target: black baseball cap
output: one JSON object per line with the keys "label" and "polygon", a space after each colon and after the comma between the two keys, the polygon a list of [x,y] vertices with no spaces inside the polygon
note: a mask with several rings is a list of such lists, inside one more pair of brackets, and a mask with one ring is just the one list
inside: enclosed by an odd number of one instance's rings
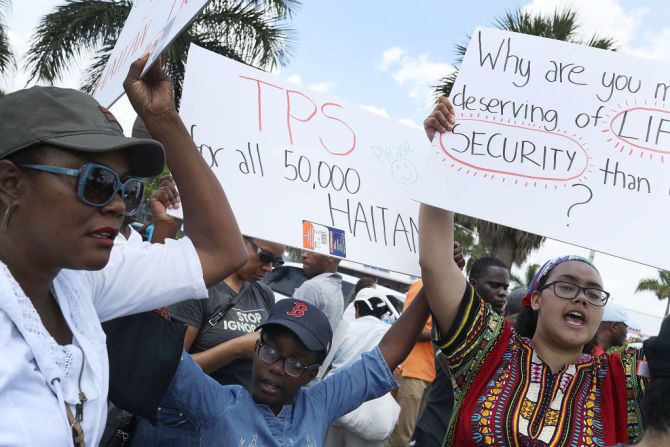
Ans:
{"label": "black baseball cap", "polygon": [[276,325],[285,327],[294,333],[309,350],[314,351],[323,351],[328,352],[331,346],[332,339],[333,335],[329,320],[315,305],[300,300],[292,299],[285,299],[279,301],[271,308],[268,319],[263,323],[257,327],[257,330],[269,326]]}
{"label": "black baseball cap", "polygon": [[140,177],[151,177],[159,175],[164,168],[165,158],[163,146],[157,141],[146,138],[130,138],[125,136],[120,125],[111,112],[102,106],[91,96],[78,90],[53,87],[34,87],[14,92],[0,98],[0,159],[26,148],[39,144],[46,144],[65,149],[83,152],[105,152],[123,149],[128,150],[130,175]]}

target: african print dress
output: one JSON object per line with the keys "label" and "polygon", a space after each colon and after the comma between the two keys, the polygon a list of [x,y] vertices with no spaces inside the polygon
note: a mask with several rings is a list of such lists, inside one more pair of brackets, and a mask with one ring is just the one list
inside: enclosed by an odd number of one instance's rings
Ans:
{"label": "african print dress", "polygon": [[558,447],[607,446],[620,442],[626,443],[638,440],[643,431],[639,402],[643,391],[643,383],[636,373],[639,351],[630,348],[620,355],[584,356],[575,364],[567,365],[556,374],[539,358],[531,340],[521,337],[512,330],[507,322],[479,298],[472,287],[468,284],[454,324],[446,334],[436,333],[436,342],[448,358],[454,383],[455,407],[445,442],[447,446],[554,446]]}

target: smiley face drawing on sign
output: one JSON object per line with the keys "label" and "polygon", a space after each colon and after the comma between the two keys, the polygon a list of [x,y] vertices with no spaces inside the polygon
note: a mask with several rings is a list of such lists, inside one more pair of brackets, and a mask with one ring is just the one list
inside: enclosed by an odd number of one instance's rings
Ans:
{"label": "smiley face drawing on sign", "polygon": [[391,166],[391,169],[393,177],[400,182],[407,185],[415,183],[417,179],[417,172],[415,167],[411,161],[403,158],[401,158],[394,161]]}

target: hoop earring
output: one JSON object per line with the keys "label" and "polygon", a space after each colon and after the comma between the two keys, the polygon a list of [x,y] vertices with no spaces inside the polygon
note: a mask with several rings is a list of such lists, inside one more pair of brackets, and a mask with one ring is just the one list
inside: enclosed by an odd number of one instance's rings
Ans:
{"label": "hoop earring", "polygon": [[13,203],[9,205],[8,206],[3,216],[2,222],[0,226],[0,230],[2,233],[6,233],[9,221],[12,213],[16,205]]}

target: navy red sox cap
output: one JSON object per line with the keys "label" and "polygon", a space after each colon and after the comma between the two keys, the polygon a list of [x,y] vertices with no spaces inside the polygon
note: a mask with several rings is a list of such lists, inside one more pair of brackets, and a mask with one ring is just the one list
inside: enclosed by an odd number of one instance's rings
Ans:
{"label": "navy red sox cap", "polygon": [[285,299],[279,301],[271,308],[268,319],[263,323],[257,327],[257,330],[268,326],[275,325],[282,326],[293,332],[309,350],[316,351],[323,351],[328,352],[331,346],[332,339],[333,335],[329,320],[315,305],[294,299]]}

